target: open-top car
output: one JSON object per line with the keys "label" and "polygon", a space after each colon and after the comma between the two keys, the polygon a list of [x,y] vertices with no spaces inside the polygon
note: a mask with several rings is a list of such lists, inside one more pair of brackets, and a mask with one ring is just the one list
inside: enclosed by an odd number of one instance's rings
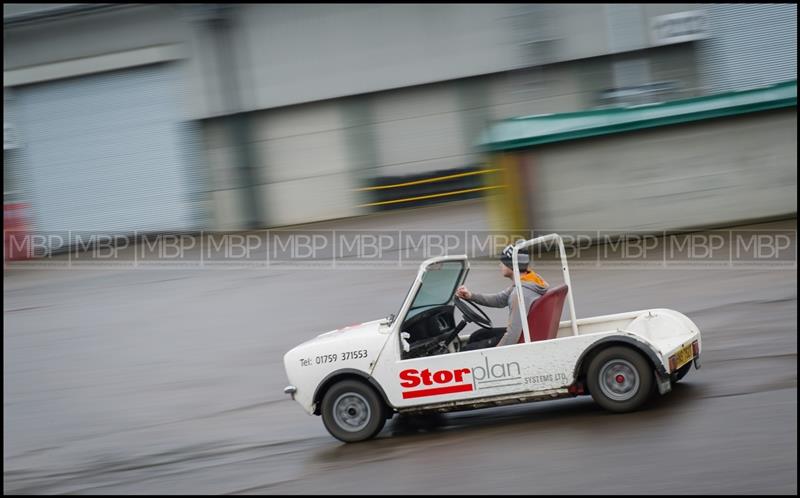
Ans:
{"label": "open-top car", "polygon": [[[556,233],[517,243],[513,249],[514,285],[518,289],[522,287],[518,265],[519,252],[537,244],[554,243],[559,248],[564,285],[550,287],[526,310],[520,292],[516,293],[523,331],[518,344],[466,351],[460,350],[465,340],[459,335],[470,322],[482,328],[492,328],[491,319],[474,303],[456,298],[456,290],[466,279],[469,267],[466,255],[432,258],[423,263],[397,315],[324,333],[286,352],[284,362],[290,385],[285,389],[309,414],[320,415],[330,435],[348,443],[373,438],[395,413],[445,412],[590,394],[599,405],[616,413],[636,410],[656,391],[665,395],[692,367],[700,368],[701,339],[698,327],[687,316],[670,309],[657,308],[577,319],[563,241]],[[565,301],[571,319],[560,322]],[[454,310],[458,309],[463,317],[457,322]]]}

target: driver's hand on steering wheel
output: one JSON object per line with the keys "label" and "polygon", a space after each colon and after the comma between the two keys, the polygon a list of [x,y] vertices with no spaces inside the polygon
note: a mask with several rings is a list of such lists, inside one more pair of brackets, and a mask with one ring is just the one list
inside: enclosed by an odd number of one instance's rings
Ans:
{"label": "driver's hand on steering wheel", "polygon": [[462,285],[456,290],[456,296],[462,299],[465,299],[470,300],[472,297],[472,293],[468,290],[466,286]]}

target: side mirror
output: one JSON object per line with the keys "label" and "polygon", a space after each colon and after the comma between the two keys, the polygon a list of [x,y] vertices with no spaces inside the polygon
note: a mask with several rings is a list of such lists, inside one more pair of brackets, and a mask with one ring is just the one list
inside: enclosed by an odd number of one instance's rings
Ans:
{"label": "side mirror", "polygon": [[410,345],[408,341],[406,340],[411,337],[409,333],[405,332],[401,332],[400,334],[402,346],[403,351],[407,353],[410,351]]}

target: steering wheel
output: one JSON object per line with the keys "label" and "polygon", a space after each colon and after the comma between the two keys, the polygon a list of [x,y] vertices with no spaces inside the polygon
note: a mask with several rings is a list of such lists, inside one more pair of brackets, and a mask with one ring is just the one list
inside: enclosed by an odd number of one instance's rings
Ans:
{"label": "steering wheel", "polygon": [[489,329],[493,327],[491,319],[486,315],[484,311],[472,302],[463,300],[458,297],[454,297],[454,304],[461,312],[467,322],[476,323],[480,328]]}

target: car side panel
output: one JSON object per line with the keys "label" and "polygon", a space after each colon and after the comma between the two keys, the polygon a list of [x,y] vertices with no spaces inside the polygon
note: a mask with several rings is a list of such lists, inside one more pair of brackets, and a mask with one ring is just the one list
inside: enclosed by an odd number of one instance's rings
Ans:
{"label": "car side panel", "polygon": [[383,388],[390,403],[397,409],[446,402],[470,402],[476,399],[516,393],[527,393],[566,388],[574,382],[575,365],[583,353],[596,342],[615,335],[629,335],[616,331],[571,337],[421,358],[399,360],[399,348],[392,340],[388,343],[373,374]]}

